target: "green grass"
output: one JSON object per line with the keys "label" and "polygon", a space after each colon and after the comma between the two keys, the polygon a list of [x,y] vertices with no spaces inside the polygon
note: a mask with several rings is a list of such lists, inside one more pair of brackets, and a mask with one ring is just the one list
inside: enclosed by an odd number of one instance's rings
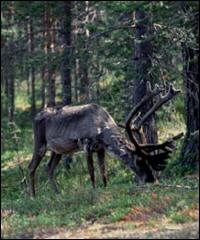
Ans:
{"label": "green grass", "polygon": [[[108,187],[104,190],[98,168],[97,161],[95,161],[95,165],[97,181],[97,189],[92,189],[86,165],[86,160],[83,154],[76,154],[69,173],[60,162],[57,171],[57,180],[62,193],[59,195],[55,195],[49,185],[44,169],[45,165],[49,158],[48,154],[39,166],[36,177],[36,191],[37,197],[33,200],[27,193],[22,181],[23,176],[19,164],[23,168],[25,176],[27,177],[27,166],[31,159],[33,147],[32,125],[30,118],[30,109],[24,104],[25,96],[17,98],[16,118],[16,123],[15,130],[18,137],[17,141],[13,139],[11,128],[8,124],[6,118],[2,119],[4,142],[4,148],[1,155],[1,177],[2,183],[1,187],[2,201],[1,208],[2,222],[1,226],[2,234],[1,238],[14,238],[24,236],[31,236],[39,229],[79,226],[86,222],[102,222],[107,223],[121,221],[146,221],[146,225],[158,224],[161,218],[166,218],[173,223],[183,223],[189,221],[196,221],[193,212],[198,210],[198,181],[197,176],[191,177],[182,177],[176,173],[179,171],[170,172],[171,167],[178,156],[181,145],[181,140],[178,145],[178,150],[172,157],[169,162],[168,168],[162,175],[161,185],[147,184],[144,186],[136,186],[134,182],[132,173],[119,161],[106,156],[106,167],[108,174]],[[159,128],[161,135],[161,139],[166,137],[166,135],[175,133],[184,130],[184,123],[176,124],[169,120],[166,125],[160,124],[167,119],[161,113],[160,117]],[[180,114],[176,113],[175,115],[177,122],[182,121]],[[169,115],[170,110],[168,110],[169,119],[171,119]]]}
{"label": "green grass", "polygon": [[[92,189],[86,170],[84,169],[74,175],[74,171],[78,162],[73,165],[72,173],[69,173],[67,177],[63,169],[59,169],[58,181],[62,190],[61,195],[55,195],[50,188],[46,178],[43,176],[42,169],[39,169],[37,185],[37,196],[34,200],[25,194],[21,185],[8,189],[2,189],[2,237],[6,238],[15,236],[28,235],[33,233],[38,229],[52,228],[65,226],[69,227],[78,226],[88,221],[101,221],[105,223],[115,222],[120,220],[130,212],[134,208],[139,208],[142,214],[147,215],[148,219],[147,224],[154,220],[159,221],[160,217],[164,216],[168,218],[173,222],[180,223],[187,221],[195,221],[189,216],[181,215],[181,211],[192,209],[194,205],[198,203],[198,191],[191,189],[198,184],[196,178],[189,179],[185,178],[173,179],[163,179],[161,184],[166,185],[170,183],[171,187],[165,187],[149,184],[139,187],[130,182],[130,174],[124,170],[119,168],[116,172],[116,177],[111,175],[108,188],[104,189],[101,185],[99,175],[97,179],[97,189]],[[8,181],[16,179],[18,183],[18,175],[14,172]],[[172,187],[178,185],[192,187],[187,189]],[[112,163],[108,168],[109,175]]]}
{"label": "green grass", "polygon": [[175,213],[171,215],[172,222],[177,223],[177,224],[180,223],[184,223],[194,220],[189,216],[185,216],[181,214],[180,214]]}

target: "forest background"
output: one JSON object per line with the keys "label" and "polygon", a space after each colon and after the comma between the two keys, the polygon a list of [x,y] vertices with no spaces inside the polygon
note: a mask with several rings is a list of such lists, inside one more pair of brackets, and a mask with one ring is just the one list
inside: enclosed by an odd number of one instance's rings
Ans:
{"label": "forest background", "polygon": [[[171,223],[197,222],[199,209],[198,200],[199,129],[199,74],[198,70],[199,44],[199,1],[1,1],[1,8],[1,178],[2,182],[1,191],[2,237],[37,236],[40,232],[64,228],[77,228],[88,222],[93,223],[99,222],[107,224],[128,221],[132,229],[136,228],[135,222],[145,222],[145,226],[155,227],[161,217]],[[106,108],[117,123],[124,123],[127,115],[133,107],[145,94],[147,80],[153,85],[173,83],[182,93],[156,113],[144,126],[147,142],[160,142],[183,131],[185,136],[177,142],[177,150],[173,153],[165,170],[161,175],[160,185],[149,185],[139,188],[132,181],[132,174],[117,160],[107,157],[106,166],[110,183],[106,190],[102,188],[97,171],[97,190],[91,189],[86,163],[82,154],[75,154],[69,170],[64,160],[57,168],[57,180],[62,190],[61,196],[57,197],[50,188],[44,170],[49,155],[42,162],[37,174],[37,199],[29,199],[27,167],[32,157],[33,145],[33,137],[32,122],[36,113],[46,106],[67,105],[77,105],[94,102]],[[165,220],[162,226],[166,226]]]}

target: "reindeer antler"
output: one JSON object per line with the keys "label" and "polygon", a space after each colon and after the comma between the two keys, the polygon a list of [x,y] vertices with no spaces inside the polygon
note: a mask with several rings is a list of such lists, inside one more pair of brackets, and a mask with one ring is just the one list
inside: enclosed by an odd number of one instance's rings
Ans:
{"label": "reindeer antler", "polygon": [[[174,141],[178,139],[183,136],[183,132],[169,139],[163,143],[159,144],[139,144],[135,136],[134,137],[134,132],[141,135],[140,129],[143,124],[147,119],[151,115],[163,105],[179,93],[182,91],[176,90],[172,84],[167,87],[165,84],[164,88],[156,84],[154,89],[152,89],[150,82],[147,82],[146,87],[147,93],[142,99],[132,110],[129,114],[127,118],[125,128],[131,141],[135,146],[136,150],[141,157],[147,159],[150,165],[156,170],[161,170],[166,164],[166,159],[171,152],[175,149]],[[157,100],[155,104],[141,117],[141,112],[139,112],[141,106],[148,102],[157,95]],[[161,93],[165,91],[168,87],[166,95],[161,95]]]}
{"label": "reindeer antler", "polygon": [[129,114],[126,120],[125,125],[126,130],[131,141],[135,145],[136,149],[141,149],[139,148],[139,144],[138,142],[132,133],[131,124],[132,120],[133,122],[133,118],[137,113],[137,119],[140,116],[139,111],[142,105],[143,105],[148,101],[157,95],[164,91],[165,90],[161,88],[156,84],[155,88],[152,90],[150,82],[148,82],[146,83],[147,93],[142,99],[132,110]]}
{"label": "reindeer antler", "polygon": [[164,104],[167,102],[179,93],[182,91],[174,89],[173,85],[171,83],[169,86],[169,89],[167,93],[165,94],[167,95],[161,96],[159,93],[158,99],[156,103],[151,108],[141,119],[137,125],[138,126],[134,126],[134,130],[136,131],[140,129],[140,128],[147,118]]}

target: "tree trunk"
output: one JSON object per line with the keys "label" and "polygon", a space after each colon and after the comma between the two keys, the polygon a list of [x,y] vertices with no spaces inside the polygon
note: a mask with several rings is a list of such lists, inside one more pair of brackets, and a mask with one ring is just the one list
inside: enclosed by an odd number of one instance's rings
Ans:
{"label": "tree trunk", "polygon": [[[7,109],[8,119],[11,123],[14,119],[14,115],[15,99],[15,57],[14,53],[15,51],[15,44],[14,44],[11,39],[8,43],[7,54],[7,58],[6,62],[7,66],[6,65],[7,70],[6,77],[6,91]],[[10,23],[12,24],[14,20],[14,11],[13,4],[12,0],[9,4],[10,6],[7,16],[8,23]]]}
{"label": "tree trunk", "polygon": [[181,159],[182,157],[181,163],[184,170],[193,170],[198,167],[199,157],[199,94],[199,72],[198,65],[199,67],[198,56],[198,51],[193,49],[190,47],[185,45],[183,48],[183,58],[185,63],[184,70],[184,76],[185,74],[184,83],[186,95],[185,96],[186,120],[186,134],[183,145],[181,153]]}
{"label": "tree trunk", "polygon": [[79,52],[79,48],[78,43],[79,37],[78,32],[79,34],[78,20],[78,16],[79,12],[78,7],[78,2],[76,1],[74,5],[74,13],[76,17],[75,19],[74,17],[74,25],[73,38],[74,44],[73,53],[75,57],[74,64],[75,64],[74,75],[74,87],[75,101],[78,102],[79,94],[79,85],[80,67]]}
{"label": "tree trunk", "polygon": [[[74,85],[75,89],[75,101],[78,102],[78,97],[79,93],[78,89],[78,85],[79,71],[79,59],[78,56],[75,60],[75,81]],[[77,54],[77,49],[76,52]]]}
{"label": "tree trunk", "polygon": [[[152,45],[149,39],[151,31],[151,25],[147,16],[143,10],[136,9],[134,18],[136,27],[135,30],[134,54],[134,60],[133,64],[134,64],[135,75],[133,83],[132,96],[132,100],[134,106],[146,95],[146,82],[148,81],[153,82],[149,73],[152,65],[151,61],[152,53]],[[157,143],[157,134],[155,120],[155,116],[153,115],[147,119],[143,126],[144,132],[148,143]],[[153,102],[149,102],[149,103],[142,107],[141,112],[144,113],[149,109]]]}
{"label": "tree trunk", "polygon": [[42,79],[41,88],[41,108],[43,109],[45,107],[46,99],[46,95],[45,91],[46,87],[46,82],[45,73],[46,69],[44,65],[41,70],[41,81]]}
{"label": "tree trunk", "polygon": [[[31,70],[31,113],[33,117],[35,114],[36,109],[35,100],[35,67],[32,63]],[[30,57],[33,57],[34,55],[34,41],[33,24],[33,20],[34,19],[30,18],[30,27],[29,25],[30,29],[29,28],[30,32]]]}
{"label": "tree trunk", "polygon": [[185,2],[181,2],[181,6],[184,13],[187,17],[186,24],[190,24],[193,34],[194,38],[189,41],[182,44],[182,49],[184,64],[184,75],[185,99],[186,123],[186,133],[181,153],[181,163],[183,171],[193,171],[198,169],[199,161],[199,48],[199,15],[189,6],[188,1],[183,1]]}
{"label": "tree trunk", "polygon": [[199,129],[199,94],[199,72],[198,65],[199,61],[198,57],[198,51],[186,46],[184,46],[183,51],[183,56],[185,64],[184,69],[185,77],[184,81],[186,96],[185,101],[186,113],[186,119],[187,133],[189,134]]}
{"label": "tree trunk", "polygon": [[8,104],[8,118],[10,122],[13,121],[14,117],[14,102],[15,96],[14,96],[15,91],[14,82],[14,60],[12,54],[13,51],[14,53],[14,48],[15,50],[13,43],[10,43],[10,51],[7,53],[10,55],[9,58],[9,67],[7,87],[8,88],[7,92]]}
{"label": "tree trunk", "polygon": [[3,93],[2,96],[3,94],[4,111],[3,110],[2,108],[2,110],[3,114],[4,112],[5,110],[5,115],[9,116],[8,115],[8,81],[9,65],[9,61],[10,63],[9,58],[8,48],[9,47],[5,46],[4,55],[2,58],[3,72],[2,70],[3,75],[2,78],[3,76],[2,80],[4,81],[1,81]]}
{"label": "tree trunk", "polygon": [[24,30],[27,37],[28,35],[26,45],[27,47],[26,48],[25,63],[26,61],[25,68],[25,75],[27,86],[27,95],[29,98],[30,94],[30,73],[29,64],[27,64],[29,60],[30,56],[29,58],[30,50],[30,38],[29,33],[30,35],[30,29],[29,31],[30,25],[29,21],[27,22],[25,22],[24,26]]}
{"label": "tree trunk", "polygon": [[88,29],[86,25],[89,21],[88,10],[89,12],[89,1],[85,1],[85,14],[86,12],[84,23],[85,21],[84,31],[81,37],[82,39],[83,45],[82,50],[83,48],[83,51],[80,58],[80,101],[84,103],[84,102],[88,102],[90,97],[90,85],[88,73],[88,67],[89,62],[88,61],[89,57],[88,40],[90,34]]}
{"label": "tree trunk", "polygon": [[53,25],[54,22],[51,16],[50,15],[50,8],[47,3],[46,16],[47,35],[47,69],[48,87],[48,104],[46,105],[53,107],[51,106],[55,106],[55,98],[56,94],[55,85],[55,64],[52,59],[52,54],[54,51],[55,40],[54,36],[55,32],[53,31],[52,33],[51,29]]}
{"label": "tree trunk", "polygon": [[72,100],[71,85],[71,70],[70,72],[71,65],[70,67],[71,61],[70,62],[71,54],[71,1],[63,1],[62,4],[62,8],[63,16],[61,29],[62,37],[62,43],[63,51],[61,63],[61,74],[63,97],[63,105],[67,105],[71,104]]}
{"label": "tree trunk", "polygon": [[42,81],[41,88],[41,108],[43,109],[45,105],[46,101],[46,92],[47,74],[47,44],[48,46],[47,39],[47,30],[46,32],[47,26],[47,4],[45,1],[44,6],[43,20],[43,24],[45,31],[43,33],[43,42],[41,47],[43,51],[44,57],[44,61],[43,65],[41,69],[41,77]]}

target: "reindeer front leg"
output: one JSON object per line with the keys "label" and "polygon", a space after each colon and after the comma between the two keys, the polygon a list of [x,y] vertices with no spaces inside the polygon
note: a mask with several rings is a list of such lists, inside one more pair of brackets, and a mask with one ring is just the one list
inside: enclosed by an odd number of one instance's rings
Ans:
{"label": "reindeer front leg", "polygon": [[107,179],[105,171],[105,152],[104,148],[101,148],[101,149],[97,151],[98,162],[100,170],[101,175],[104,185],[105,188],[107,185]]}
{"label": "reindeer front leg", "polygon": [[46,170],[48,175],[49,181],[55,193],[58,193],[56,194],[60,193],[57,186],[56,182],[54,178],[54,173],[55,169],[58,164],[60,160],[62,155],[61,154],[57,154],[53,152],[52,153],[51,158],[47,166],[47,169]]}
{"label": "reindeer front leg", "polygon": [[79,139],[78,142],[79,147],[86,153],[87,164],[89,173],[93,188],[95,188],[95,183],[96,183],[95,179],[94,166],[93,159],[92,144],[92,140],[88,138],[84,139]]}
{"label": "reindeer front leg", "polygon": [[90,152],[89,150],[86,154],[88,169],[92,183],[93,188],[95,188],[95,176],[94,169],[93,158],[91,150]]}

